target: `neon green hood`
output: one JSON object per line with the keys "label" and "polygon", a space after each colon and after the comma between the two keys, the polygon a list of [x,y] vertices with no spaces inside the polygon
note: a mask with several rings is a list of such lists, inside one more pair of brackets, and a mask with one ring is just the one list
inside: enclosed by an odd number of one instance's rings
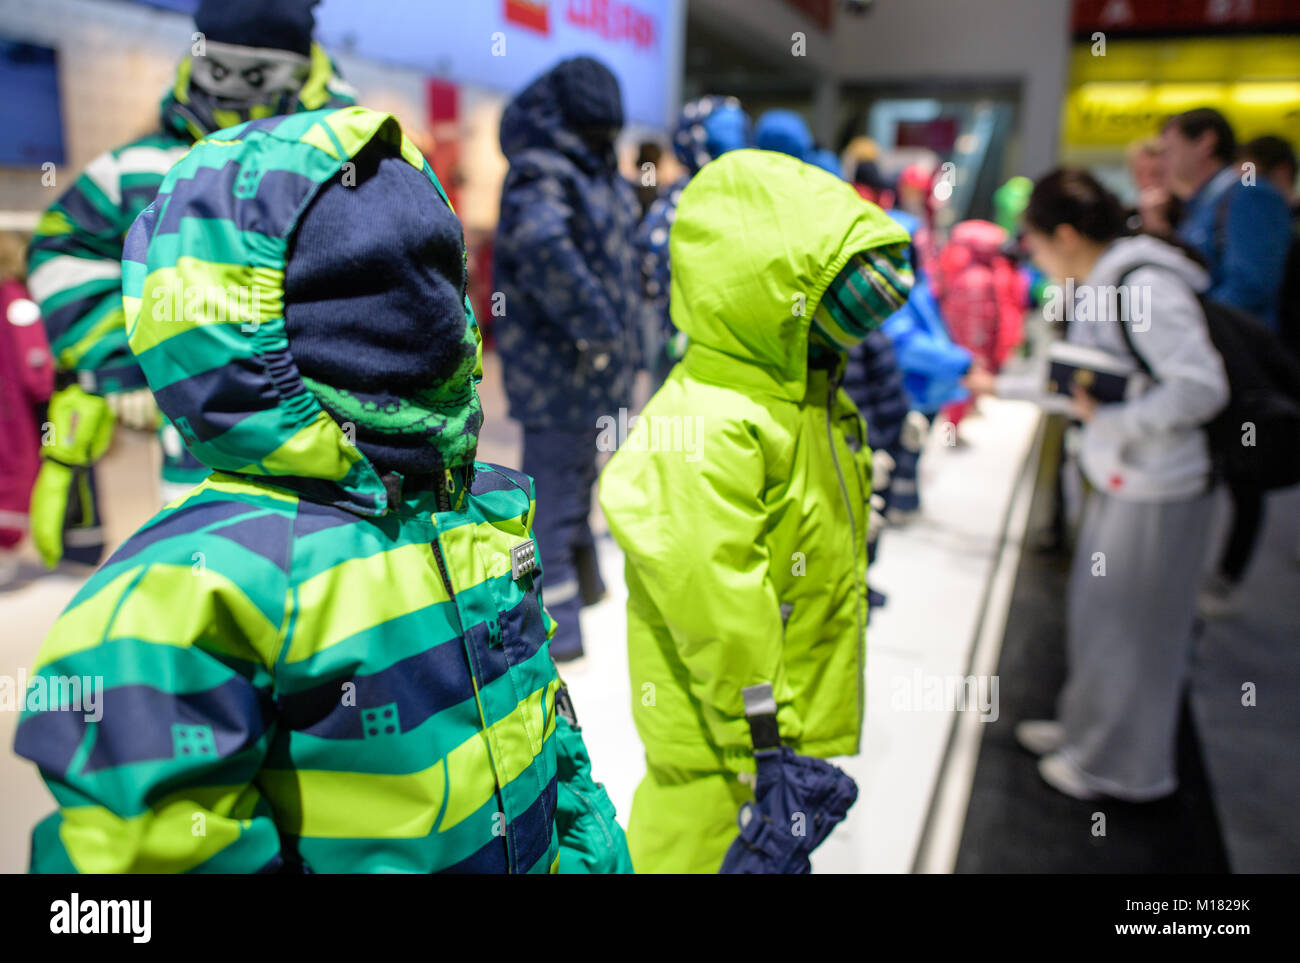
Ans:
{"label": "neon green hood", "polygon": [[[670,237],[672,280],[670,308],[673,323],[691,339],[694,368],[712,369],[721,364],[718,380],[742,379],[752,387],[797,401],[806,391],[809,322],[829,284],[856,253],[884,245],[908,243],[908,233],[880,209],[862,200],[850,185],[827,172],[783,154],[755,149],[731,151],[704,167],[683,191]],[[737,365],[759,370],[742,373]]]}

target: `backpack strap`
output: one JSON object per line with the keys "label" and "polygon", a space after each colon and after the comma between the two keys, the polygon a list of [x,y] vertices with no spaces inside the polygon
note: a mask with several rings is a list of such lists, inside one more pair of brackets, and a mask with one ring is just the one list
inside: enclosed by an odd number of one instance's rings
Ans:
{"label": "backpack strap", "polygon": [[[1132,339],[1132,335],[1125,317],[1120,317],[1119,322],[1119,329],[1126,347],[1130,354],[1143,372],[1154,382],[1158,383],[1159,379],[1144,357],[1138,351]],[[1118,280],[1118,287],[1128,287],[1128,280],[1131,275],[1144,268],[1159,268],[1160,266],[1151,262],[1144,262],[1130,267]]]}

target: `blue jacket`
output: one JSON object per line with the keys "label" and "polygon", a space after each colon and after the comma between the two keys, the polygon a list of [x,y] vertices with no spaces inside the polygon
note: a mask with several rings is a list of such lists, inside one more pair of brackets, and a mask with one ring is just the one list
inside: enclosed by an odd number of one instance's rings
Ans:
{"label": "blue jacket", "polygon": [[[576,78],[565,69],[575,61],[565,61],[533,82],[507,105],[500,127],[500,144],[511,165],[503,187],[494,256],[494,286],[504,297],[504,313],[494,323],[511,417],[529,425],[595,425],[597,417],[629,405],[634,374],[639,361],[640,278],[632,241],[640,210],[633,190],[619,175],[611,139],[623,119],[617,80],[589,70]],[[598,146],[578,134],[577,116],[603,120],[585,125],[609,128],[611,140]]]}
{"label": "blue jacket", "polygon": [[881,328],[891,340],[902,372],[904,384],[915,408],[932,417],[945,404],[966,399],[969,393],[959,384],[971,364],[971,353],[952,341],[941,318],[935,298],[927,283],[919,281],[913,288],[907,304],[887,320]]}
{"label": "blue jacket", "polygon": [[1198,251],[1206,260],[1212,282],[1207,297],[1253,314],[1275,327],[1291,229],[1290,213],[1284,198],[1271,184],[1262,179],[1252,186],[1243,185],[1237,166],[1231,164],[1204,184],[1188,202],[1178,232],[1181,239]]}
{"label": "blue jacket", "polygon": [[[886,320],[880,330],[891,340],[897,365],[902,372],[904,386],[912,407],[932,417],[945,404],[966,399],[969,393],[959,383],[971,364],[970,352],[952,341],[931,290],[914,256],[915,283],[906,305]],[[886,213],[914,236],[921,226],[921,220],[900,209],[892,209]]]}

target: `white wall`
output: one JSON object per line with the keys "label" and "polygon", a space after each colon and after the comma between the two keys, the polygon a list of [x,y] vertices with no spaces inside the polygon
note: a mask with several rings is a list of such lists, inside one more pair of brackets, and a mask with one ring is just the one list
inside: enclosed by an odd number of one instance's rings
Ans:
{"label": "white wall", "polygon": [[0,168],[0,210],[38,210],[48,206],[90,160],[104,150],[156,127],[158,102],[183,51],[187,50],[192,27],[187,16],[164,15],[143,6],[75,0],[41,0],[37,3],[20,0],[0,0],[0,35],[57,49],[66,164],[56,170],[56,185],[42,186],[40,169]]}
{"label": "white wall", "polygon": [[[99,0],[0,0],[0,36],[56,48],[67,164],[56,170],[55,186],[42,186],[40,168],[0,168],[0,211],[38,211],[48,207],[95,155],[158,127],[158,103],[172,81],[178,61],[188,52],[193,26],[189,17],[140,5]],[[340,71],[358,91],[365,106],[394,113],[418,142],[423,141],[425,123],[425,76],[418,71],[378,64],[353,57],[335,55]],[[463,90],[463,102],[475,103],[478,94]],[[489,169],[482,177],[500,177]],[[467,183],[466,195],[475,187]]]}
{"label": "white wall", "polygon": [[829,67],[830,37],[817,23],[783,0],[688,0],[690,14],[703,20],[710,26],[723,29],[736,40],[755,45],[754,55],[758,57],[791,58],[792,35],[797,32],[802,33],[807,41],[806,63],[792,63],[794,69]]}
{"label": "white wall", "polygon": [[[841,83],[920,84],[935,82],[1017,82],[1021,88],[1020,166],[1029,175],[1040,173],[1056,161],[1069,51],[1069,0],[877,0],[873,12],[860,18],[836,9],[832,30],[827,33],[782,0],[690,0],[692,16],[723,27],[753,46],[755,57],[771,57],[774,68],[828,75]],[[834,99],[824,87],[808,111],[818,137],[829,140],[828,118],[834,117]],[[806,33],[807,57],[790,57],[790,36],[795,31]]]}
{"label": "white wall", "polygon": [[1020,170],[1033,177],[1054,164],[1059,146],[1059,130],[1070,50],[1070,0],[877,0],[875,11],[862,18],[839,14],[832,36],[832,60],[836,74],[844,82],[923,83],[937,81],[1015,81],[1021,84],[1020,143]]}

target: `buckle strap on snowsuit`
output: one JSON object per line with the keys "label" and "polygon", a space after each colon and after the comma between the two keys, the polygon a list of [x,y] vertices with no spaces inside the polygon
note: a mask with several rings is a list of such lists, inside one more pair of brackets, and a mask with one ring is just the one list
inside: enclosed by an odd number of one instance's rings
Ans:
{"label": "buckle strap on snowsuit", "polygon": [[776,714],[777,706],[771,683],[762,683],[741,689],[754,752],[759,752],[779,748],[781,744]]}

